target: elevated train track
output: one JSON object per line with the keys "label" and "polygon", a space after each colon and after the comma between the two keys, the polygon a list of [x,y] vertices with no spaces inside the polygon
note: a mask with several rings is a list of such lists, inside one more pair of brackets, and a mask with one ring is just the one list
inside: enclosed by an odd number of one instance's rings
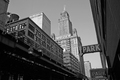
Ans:
{"label": "elevated train track", "polygon": [[23,42],[19,40],[15,41],[17,40],[12,36],[8,34],[4,34],[1,30],[0,33],[1,33],[0,36],[0,45],[1,49],[0,54],[0,64],[3,64],[1,65],[0,66],[1,71],[6,71],[11,73],[16,74],[16,73],[22,75],[31,76],[33,78],[43,78],[43,79],[47,77],[49,79],[54,76],[54,78],[56,74],[57,77],[61,77],[61,80],[63,80],[63,77],[66,80],[67,80],[67,78],[72,80],[73,79],[77,78],[77,74],[74,72],[68,69],[62,65],[53,60],[52,60],[48,57],[42,53],[40,54],[42,55],[37,55],[41,52],[39,52],[36,50],[34,48],[31,54],[28,52],[29,46],[23,43]]}
{"label": "elevated train track", "polygon": [[12,23],[11,23],[5,27],[0,25],[1,26],[0,29],[0,64],[0,74],[4,73],[5,75],[7,72],[7,76],[8,74],[17,75],[21,75],[24,77],[23,80],[39,79],[42,80],[80,80],[85,77],[85,76],[79,73],[74,72],[71,70],[65,67],[63,64],[62,53],[63,55],[62,48],[53,40],[42,30],[29,18],[26,18]]}

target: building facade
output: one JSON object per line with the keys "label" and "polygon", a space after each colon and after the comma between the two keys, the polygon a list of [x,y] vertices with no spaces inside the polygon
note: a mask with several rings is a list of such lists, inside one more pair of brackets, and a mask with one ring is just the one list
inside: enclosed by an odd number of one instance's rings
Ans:
{"label": "building facade", "polygon": [[33,15],[29,17],[42,29],[42,30],[50,36],[51,34],[51,22],[43,12],[42,13]]}
{"label": "building facade", "polygon": [[[79,68],[79,72],[83,74],[84,74],[84,64],[83,57],[79,56],[82,54],[81,51],[82,45],[80,37],[77,35],[77,30],[76,29],[72,29],[72,23],[71,23],[69,15],[67,11],[65,9],[60,15],[60,19],[58,20],[59,30],[59,36],[57,37],[53,36],[55,35],[52,36],[55,40],[63,49],[63,56],[69,53],[69,55],[73,55],[74,57],[73,59],[74,61],[76,63],[75,61],[77,61],[77,62],[78,63],[73,66],[77,66],[76,69],[77,71]],[[74,60],[74,58],[75,58],[77,59]],[[63,62],[65,62],[64,60]],[[66,66],[66,63],[65,64]]]}
{"label": "building facade", "polygon": [[80,73],[79,67],[78,60],[74,55],[69,52],[64,52],[63,58],[64,66],[73,71],[73,72]]}
{"label": "building facade", "polygon": [[10,24],[6,26],[6,34],[3,34],[1,29],[0,31],[0,48],[1,46],[0,55],[0,80],[75,80],[75,78],[78,78],[76,74],[70,70],[69,70],[65,67],[63,67],[63,49],[51,38],[29,18],[25,18],[14,22],[8,23]]}
{"label": "building facade", "polygon": [[[6,33],[3,33],[3,30],[0,30],[0,48],[1,46],[0,55],[0,80],[78,80],[78,79],[78,77],[75,73],[70,70],[69,70],[61,64],[63,51],[61,47],[52,39],[41,29],[29,18],[23,18],[25,19],[18,20],[7,25],[6,24],[6,30],[4,32]],[[8,0],[0,0],[1,7],[0,8],[6,8],[4,5],[4,3],[10,1]],[[31,53],[29,53],[29,48],[33,48],[32,49]],[[79,80],[82,80],[83,77],[82,76]],[[1,25],[0,26],[1,27],[5,27],[5,26]],[[4,14],[2,17],[3,18],[5,18]],[[2,18],[3,21],[4,23],[4,21]],[[3,10],[4,12],[4,9]],[[57,61],[59,62],[56,62]]]}
{"label": "building facade", "polygon": [[100,43],[102,47],[103,57],[105,56],[105,58],[107,61],[108,67],[108,71],[109,79],[112,80],[118,80],[120,79],[119,75],[120,71],[119,69],[120,65],[120,61],[118,60],[120,60],[119,56],[120,50],[120,26],[119,28],[120,24],[119,22],[120,20],[120,1],[118,0],[90,0],[91,7],[93,15],[93,17],[95,25],[97,35],[98,39],[98,40]]}
{"label": "building facade", "polygon": [[[106,68],[107,64],[106,64],[106,58],[105,58],[105,42],[103,37],[106,37],[103,35],[104,32],[102,31],[102,26],[103,26],[102,23],[104,23],[102,22],[102,15],[103,13],[100,12],[101,9],[101,4],[99,4],[100,1],[94,0],[92,1],[92,0],[90,0],[90,3],[91,3],[91,8],[92,8],[92,11],[96,13],[93,13],[94,18],[93,19],[95,19],[96,18],[96,20],[93,21],[95,22],[95,26],[98,26],[98,27],[95,27],[96,30],[96,34],[97,34],[97,40],[98,40],[98,44],[100,44],[102,50],[102,52],[100,52],[101,62],[102,63],[102,66],[103,68]],[[94,5],[97,5],[96,7]],[[98,2],[98,3],[97,2]],[[98,5],[97,4],[98,4]],[[95,8],[94,8],[95,7]],[[99,27],[99,28],[98,28]]]}
{"label": "building facade", "polygon": [[91,78],[90,69],[91,71],[91,63],[89,61],[85,61],[84,63],[85,69],[85,75],[89,78]]}

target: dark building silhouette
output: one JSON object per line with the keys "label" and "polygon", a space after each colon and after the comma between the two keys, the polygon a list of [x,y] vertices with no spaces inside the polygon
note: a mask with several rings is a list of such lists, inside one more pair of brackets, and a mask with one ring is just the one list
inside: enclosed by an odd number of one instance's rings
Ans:
{"label": "dark building silhouette", "polygon": [[120,66],[120,0],[90,0],[91,7],[92,9],[93,17],[95,25],[98,41],[102,48],[102,57],[106,56],[105,57],[104,59],[103,57],[103,63],[104,67],[107,67],[105,63],[105,60],[107,60],[108,67],[108,71],[109,79],[112,80],[120,80],[120,68],[119,70]]}

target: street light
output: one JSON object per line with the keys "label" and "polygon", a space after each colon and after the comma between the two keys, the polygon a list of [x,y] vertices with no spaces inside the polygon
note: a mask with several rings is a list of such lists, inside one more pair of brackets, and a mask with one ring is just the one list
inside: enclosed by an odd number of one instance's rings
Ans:
{"label": "street light", "polygon": [[33,47],[31,47],[28,49],[28,53],[31,54],[33,53]]}
{"label": "street light", "polygon": [[38,49],[38,52],[42,52],[42,50],[40,49]]}

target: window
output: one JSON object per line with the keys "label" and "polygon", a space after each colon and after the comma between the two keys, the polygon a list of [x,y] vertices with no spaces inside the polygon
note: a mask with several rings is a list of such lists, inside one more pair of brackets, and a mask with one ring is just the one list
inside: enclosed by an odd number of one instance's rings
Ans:
{"label": "window", "polygon": [[35,41],[41,45],[41,39],[40,38],[36,36],[36,37]]}
{"label": "window", "polygon": [[41,34],[36,28],[36,35],[40,38],[41,38]]}
{"label": "window", "polygon": [[29,38],[27,38],[27,41],[26,41],[28,45],[33,46],[34,45],[34,41]]}
{"label": "window", "polygon": [[54,49],[52,48],[54,48],[53,45],[55,44],[51,43],[51,51],[52,53]]}
{"label": "window", "polygon": [[35,49],[38,50],[40,46],[39,44],[35,43]]}
{"label": "window", "polygon": [[35,41],[38,42],[38,37],[36,35]]}
{"label": "window", "polygon": [[42,46],[45,47],[46,47],[46,42],[44,41],[42,41]]}
{"label": "window", "polygon": [[34,34],[30,31],[28,29],[28,36],[33,39],[34,39]]}
{"label": "window", "polygon": [[19,31],[18,32],[18,37],[22,37],[25,36],[25,31],[23,30]]}
{"label": "window", "polygon": [[47,44],[47,49],[50,50],[50,46],[48,45]]}
{"label": "window", "polygon": [[47,44],[51,45],[50,44],[50,41],[51,40],[47,39]]}
{"label": "window", "polygon": [[29,25],[29,29],[34,32],[35,32],[35,28],[30,24]]}
{"label": "window", "polygon": [[42,34],[42,40],[46,41],[46,37]]}

